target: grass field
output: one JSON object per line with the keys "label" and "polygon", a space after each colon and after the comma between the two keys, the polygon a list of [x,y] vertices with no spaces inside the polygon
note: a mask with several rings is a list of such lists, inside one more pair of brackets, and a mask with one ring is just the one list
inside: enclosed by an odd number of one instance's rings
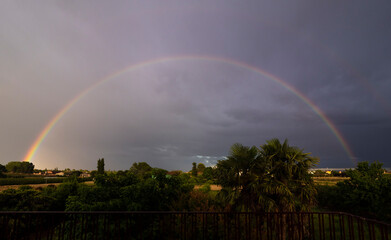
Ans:
{"label": "grass field", "polygon": [[316,185],[335,185],[339,182],[350,179],[347,177],[313,177],[314,181]]}

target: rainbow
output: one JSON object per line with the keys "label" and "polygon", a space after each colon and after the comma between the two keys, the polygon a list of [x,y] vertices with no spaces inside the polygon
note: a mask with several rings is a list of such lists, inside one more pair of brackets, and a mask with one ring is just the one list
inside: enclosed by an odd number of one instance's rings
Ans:
{"label": "rainbow", "polygon": [[281,79],[263,70],[249,64],[235,60],[226,58],[211,56],[196,56],[192,55],[186,56],[172,56],[154,59],[138,63],[127,67],[103,78],[80,93],[70,101],[54,116],[40,133],[31,146],[25,156],[23,161],[31,162],[38,149],[47,136],[59,120],[80,100],[95,88],[117,77],[124,73],[134,71],[138,69],[160,63],[166,62],[190,60],[199,60],[223,63],[240,67],[264,76],[273,81],[279,84],[295,95],[311,108],[322,120],[335,136],[342,146],[350,159],[355,164],[356,164],[354,155],[347,142],[339,131],[329,118],[308,98],[302,93],[289,84],[285,82]]}

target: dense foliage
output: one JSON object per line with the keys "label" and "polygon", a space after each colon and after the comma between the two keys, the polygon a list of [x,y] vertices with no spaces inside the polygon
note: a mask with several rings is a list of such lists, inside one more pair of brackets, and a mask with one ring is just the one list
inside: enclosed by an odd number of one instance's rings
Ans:
{"label": "dense foliage", "polygon": [[[57,186],[51,186],[46,188],[35,190],[28,186],[24,186],[16,190],[10,189],[0,192],[0,211],[21,210],[46,210],[51,211],[55,210],[80,211],[98,211],[109,210],[116,211],[161,210],[193,210],[199,202],[196,204],[190,202],[194,184],[189,183],[186,173],[178,176],[168,175],[166,170],[155,168],[146,173],[135,174],[130,171],[125,171],[107,174],[100,174],[96,176],[94,185],[88,185],[77,182],[77,178],[73,178]],[[202,200],[208,199],[208,194],[200,191],[199,195],[203,195]]]}
{"label": "dense foliage", "polygon": [[104,174],[104,168],[105,164],[104,162],[104,158],[100,159],[97,161],[97,173],[100,174]]}
{"label": "dense foliage", "polygon": [[192,163],[193,167],[192,165],[192,172],[191,170],[192,176],[196,177],[198,173],[197,168],[197,166],[195,162]]}
{"label": "dense foliage", "polygon": [[[7,173],[10,177],[0,179],[0,185],[4,185],[65,182],[59,185],[36,189],[24,185],[18,189],[10,189],[0,192],[0,211],[20,210],[75,211],[189,211],[273,211],[281,212],[294,211],[311,211],[318,201],[318,209],[349,212],[363,216],[391,221],[391,206],[388,201],[391,197],[391,178],[386,176],[380,163],[360,162],[356,169],[344,172],[349,179],[332,186],[315,186],[309,170],[318,160],[296,147],[289,146],[287,141],[281,142],[275,138],[258,148],[234,144],[228,156],[214,167],[207,167],[201,163],[193,163],[192,168],[188,173],[173,171],[169,172],[163,169],[153,168],[145,162],[134,163],[129,170],[114,172],[104,171],[104,159],[98,159],[97,170],[91,172],[95,184],[84,184],[79,182],[87,179],[78,178],[80,171],[68,178],[57,178],[27,177],[19,172],[31,172],[35,166],[27,162],[10,162],[5,167],[0,164],[0,174],[7,171],[16,173]],[[218,184],[223,189],[211,191],[211,186]]]}
{"label": "dense foliage", "polygon": [[314,205],[316,192],[312,179],[308,172],[309,168],[313,166],[317,162],[316,158],[310,156],[306,153],[296,147],[289,146],[287,141],[280,143],[278,139],[272,139],[265,144],[259,149],[255,147],[247,147],[240,144],[234,144],[231,148],[230,154],[226,160],[220,160],[217,165],[217,181],[223,188],[219,195],[223,198],[227,200],[227,205],[232,204],[233,209],[256,211],[277,211],[282,212],[308,210]]}
{"label": "dense foliage", "polygon": [[18,173],[32,173],[34,169],[34,165],[32,163],[28,162],[22,162],[12,161],[14,162],[9,162],[6,166],[7,171],[9,172]]}
{"label": "dense foliage", "polygon": [[152,171],[152,168],[148,163],[144,162],[140,162],[138,163],[134,163],[130,169],[128,170],[132,173],[142,178],[146,178],[146,177],[150,176],[150,172]]}
{"label": "dense foliage", "polygon": [[0,178],[1,178],[5,177],[4,172],[7,172],[7,170],[5,166],[1,164],[0,165]]}
{"label": "dense foliage", "polygon": [[318,196],[319,206],[327,209],[348,212],[368,217],[391,221],[391,206],[390,202],[391,196],[391,179],[384,174],[384,169],[382,169],[382,164],[375,162],[371,164],[367,162],[360,162],[356,169],[346,171],[346,175],[351,179],[339,183],[335,186],[318,186]]}

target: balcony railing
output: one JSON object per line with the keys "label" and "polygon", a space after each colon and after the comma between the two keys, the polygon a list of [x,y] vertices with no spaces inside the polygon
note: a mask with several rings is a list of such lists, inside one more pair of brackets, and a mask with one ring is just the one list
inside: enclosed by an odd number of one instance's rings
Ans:
{"label": "balcony railing", "polygon": [[219,212],[0,212],[0,239],[54,239],[58,240],[67,239],[276,239],[280,240],[285,239],[320,239],[347,239],[351,240],[374,239],[391,239],[391,225],[373,220],[367,219],[349,214],[337,212],[313,212],[303,213],[291,212],[287,213]]}

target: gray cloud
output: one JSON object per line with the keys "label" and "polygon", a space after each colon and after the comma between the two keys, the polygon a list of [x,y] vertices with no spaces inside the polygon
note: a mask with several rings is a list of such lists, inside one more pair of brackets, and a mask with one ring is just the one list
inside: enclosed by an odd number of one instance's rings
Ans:
{"label": "gray cloud", "polygon": [[[379,160],[389,167],[391,163],[383,151],[391,133],[389,121],[391,117],[390,80],[391,31],[389,27],[391,6],[387,1],[344,3],[297,1],[278,3],[274,1],[226,1],[219,1],[127,1],[114,3],[103,1],[85,2],[75,1],[42,3],[2,3],[0,10],[0,107],[1,114],[0,139],[1,164],[21,159],[47,123],[72,99],[94,83],[130,65],[161,57],[184,55],[207,55],[234,59],[271,73],[299,91],[323,111],[341,132],[359,160]],[[95,88],[74,105],[55,126],[43,142],[32,160],[38,168],[83,168],[94,169],[98,158],[105,157],[109,169],[128,169],[134,161],[146,161],[156,167],[189,170],[193,161],[219,160],[228,153],[230,145],[236,142],[259,146],[272,137],[285,139],[321,158],[320,166],[351,167],[352,163],[336,137],[318,115],[297,96],[269,78],[244,68],[219,62],[193,59],[152,64],[131,72],[127,72]]]}

